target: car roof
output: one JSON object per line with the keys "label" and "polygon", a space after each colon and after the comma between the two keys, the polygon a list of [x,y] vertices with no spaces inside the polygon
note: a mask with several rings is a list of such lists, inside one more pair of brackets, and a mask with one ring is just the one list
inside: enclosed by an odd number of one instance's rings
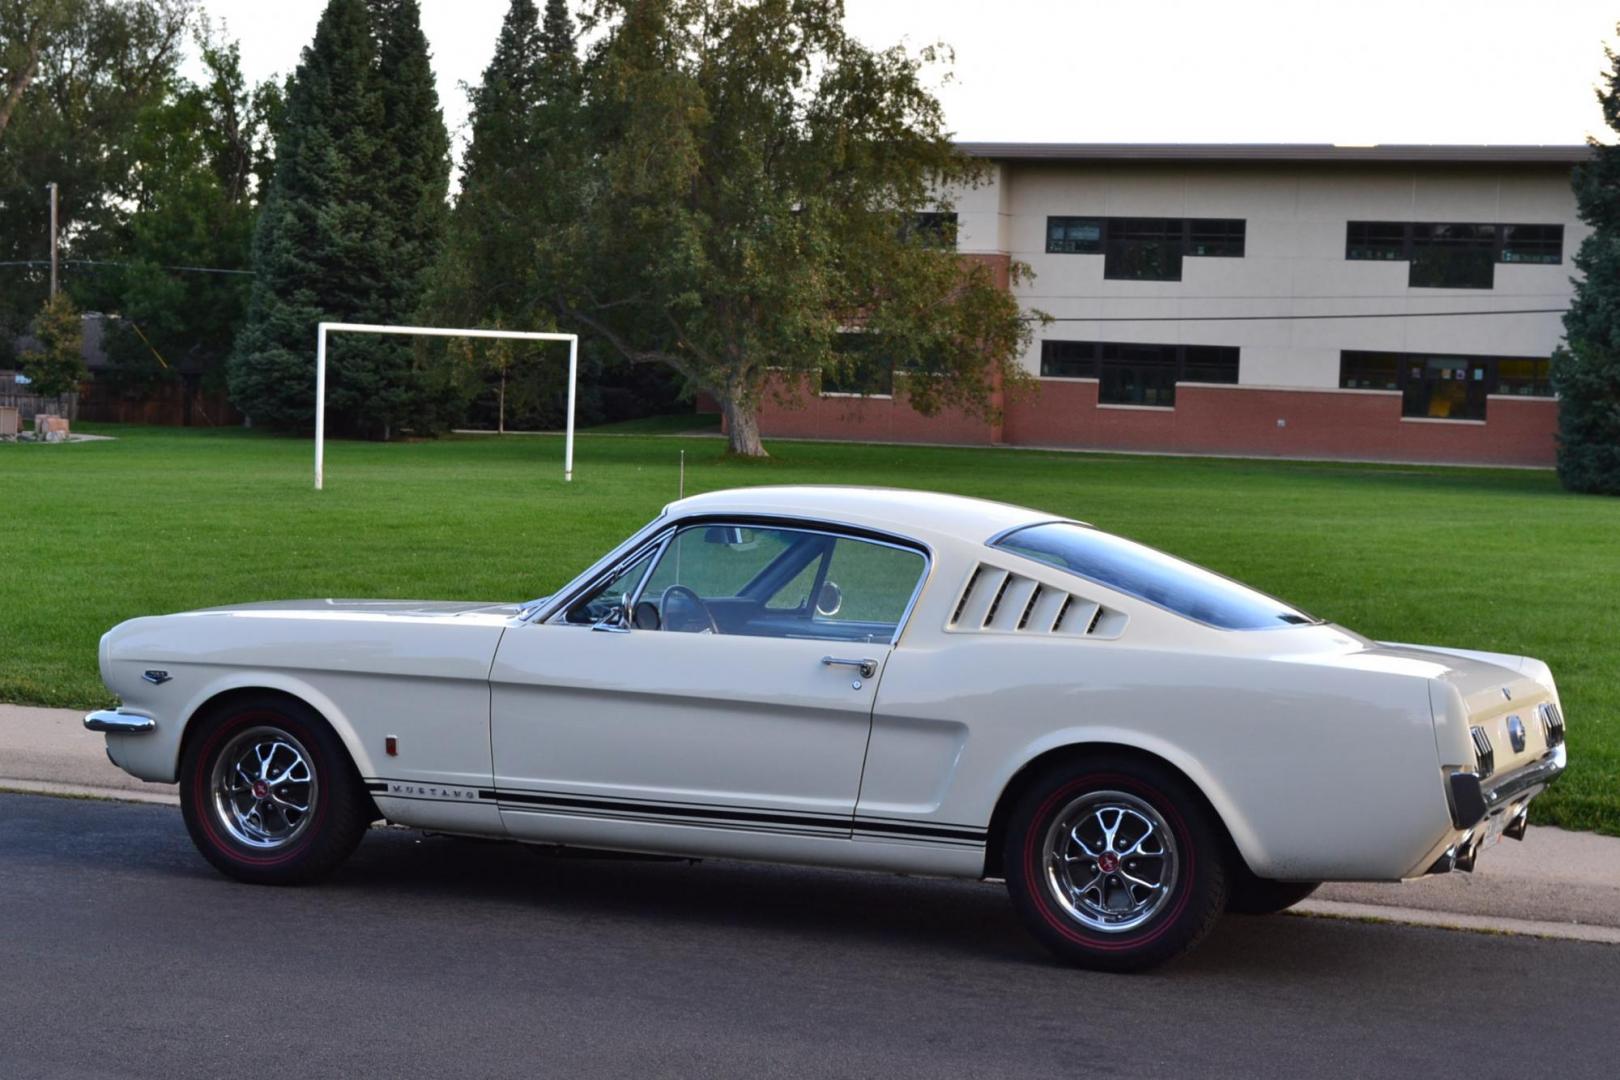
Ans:
{"label": "car roof", "polygon": [[674,517],[753,514],[801,518],[848,525],[930,541],[946,538],[978,544],[1001,532],[1030,524],[1066,518],[1028,508],[976,498],[907,489],[826,485],[741,487],[697,495],[669,504],[667,513]]}

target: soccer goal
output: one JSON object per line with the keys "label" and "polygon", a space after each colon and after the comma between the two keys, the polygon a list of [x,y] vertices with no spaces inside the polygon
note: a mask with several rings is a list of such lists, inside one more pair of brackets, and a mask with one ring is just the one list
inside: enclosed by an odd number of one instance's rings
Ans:
{"label": "soccer goal", "polygon": [[567,342],[569,347],[564,477],[566,483],[572,480],[578,350],[578,335],[569,333],[529,332],[497,330],[320,322],[318,326],[315,431],[314,488],[321,491],[324,481],[324,444],[327,334],[337,332],[366,334],[441,337],[462,337]]}

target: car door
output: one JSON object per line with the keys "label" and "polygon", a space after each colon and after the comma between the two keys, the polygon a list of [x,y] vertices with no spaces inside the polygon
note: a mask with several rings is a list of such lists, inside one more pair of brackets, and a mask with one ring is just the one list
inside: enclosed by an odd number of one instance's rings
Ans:
{"label": "car door", "polygon": [[753,853],[761,834],[848,838],[882,669],[926,571],[926,557],[913,548],[823,530],[707,522],[674,529],[616,567],[548,621],[515,627],[502,640],[491,670],[493,763],[502,816],[511,834],[525,839],[682,851]]}

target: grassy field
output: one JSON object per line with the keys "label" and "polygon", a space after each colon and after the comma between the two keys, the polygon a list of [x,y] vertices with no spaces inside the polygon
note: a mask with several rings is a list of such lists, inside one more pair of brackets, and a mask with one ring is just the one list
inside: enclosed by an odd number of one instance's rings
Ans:
{"label": "grassy field", "polygon": [[1570,496],[1547,473],[776,442],[769,463],[727,461],[718,440],[584,435],[578,440],[576,482],[562,484],[560,438],[477,436],[413,444],[330,443],[326,492],[310,490],[310,443],[246,433],[107,428],[117,441],[58,446],[0,445],[0,519],[6,523],[0,589],[0,701],[84,707],[107,700],[96,675],[95,646],[101,631],[130,616],[247,600],[303,596],[347,596],[524,599],[552,591],[676,496],[678,452],[685,450],[687,492],[763,483],[830,482],[924,487],[1022,503],[1084,519],[1199,561],[1375,637],[1527,653],[1547,659],[1559,678],[1570,727],[1571,774],[1537,805],[1539,821],[1620,833],[1620,500]]}

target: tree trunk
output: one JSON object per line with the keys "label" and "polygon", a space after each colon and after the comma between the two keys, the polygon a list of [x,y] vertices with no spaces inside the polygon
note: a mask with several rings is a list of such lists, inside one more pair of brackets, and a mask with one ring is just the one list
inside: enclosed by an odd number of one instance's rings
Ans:
{"label": "tree trunk", "polygon": [[27,60],[21,68],[13,72],[9,78],[4,99],[0,101],[0,136],[3,136],[15,107],[37,74],[40,49],[38,43],[31,43]]}
{"label": "tree trunk", "polygon": [[736,394],[716,394],[720,403],[728,434],[728,452],[739,456],[753,458],[765,458],[769,456],[763,447],[759,432],[757,404],[740,400]]}

